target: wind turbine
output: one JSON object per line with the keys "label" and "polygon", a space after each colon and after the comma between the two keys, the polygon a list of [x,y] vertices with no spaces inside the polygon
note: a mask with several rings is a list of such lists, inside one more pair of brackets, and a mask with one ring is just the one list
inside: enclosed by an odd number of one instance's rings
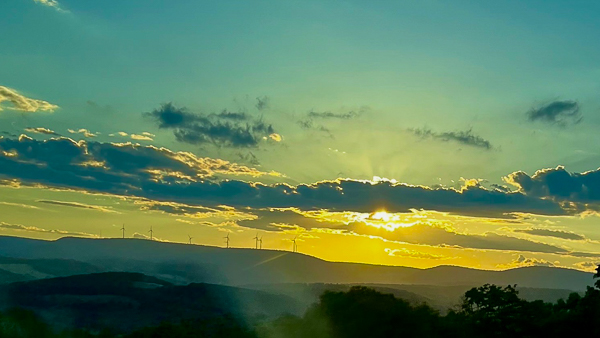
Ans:
{"label": "wind turbine", "polygon": [[153,240],[153,231],[152,226],[151,226],[149,231],[148,231],[150,234],[150,240]]}
{"label": "wind turbine", "polygon": [[261,238],[259,240],[260,245],[259,249],[262,249],[262,235]]}
{"label": "wind turbine", "polygon": [[192,241],[193,237],[191,237],[188,233],[189,243],[190,244],[192,244]]}
{"label": "wind turbine", "polygon": [[293,252],[297,252],[297,246],[296,242],[297,236],[292,240],[293,244]]}
{"label": "wind turbine", "polygon": [[122,234],[124,234],[122,236],[124,240],[125,236],[125,228],[124,223],[122,227],[120,230],[122,230]]}
{"label": "wind turbine", "polygon": [[229,237],[229,233],[228,232],[227,236],[223,237],[226,239],[226,248],[229,248],[229,241],[230,241]]}
{"label": "wind turbine", "polygon": [[259,238],[258,237],[258,232],[255,237],[252,239],[255,239],[255,249],[258,249]]}

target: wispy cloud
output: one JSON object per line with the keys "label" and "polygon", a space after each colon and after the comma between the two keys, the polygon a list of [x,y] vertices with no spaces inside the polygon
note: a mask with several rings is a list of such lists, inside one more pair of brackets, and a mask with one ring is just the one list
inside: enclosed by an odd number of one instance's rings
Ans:
{"label": "wispy cloud", "polygon": [[336,113],[328,111],[324,112],[311,111],[302,119],[297,121],[297,123],[302,129],[309,130],[313,130],[325,133],[331,138],[335,138],[327,121],[334,122],[336,119],[338,122],[356,119],[365,113],[368,109],[367,107],[363,107],[356,111],[354,110],[344,113]]}
{"label": "wispy cloud", "polygon": [[259,111],[262,111],[269,108],[270,98],[266,96],[261,96],[263,97],[258,97],[256,98],[257,102],[255,106]]}
{"label": "wispy cloud", "polygon": [[143,141],[153,141],[155,136],[154,134],[147,132],[143,132],[140,134],[129,134],[125,132],[121,131],[116,133],[110,134],[108,135],[113,137],[115,136],[128,137],[134,140]]}
{"label": "wispy cloud", "polygon": [[54,131],[47,128],[39,127],[33,128],[29,127],[24,129],[26,132],[30,132],[39,134],[43,134],[56,136],[60,136],[60,134],[59,134]]}
{"label": "wispy cloud", "polygon": [[38,207],[26,204],[18,203],[6,202],[0,201],[0,205],[10,206],[23,208],[30,209],[40,209]]}
{"label": "wispy cloud", "polygon": [[519,267],[534,266],[544,266],[551,267],[555,266],[559,264],[559,262],[551,262],[544,259],[532,258],[528,258],[521,254],[519,254],[514,260],[507,264],[501,264],[497,265],[497,268],[504,269],[510,269]]}
{"label": "wispy cloud", "polygon": [[380,238],[392,242],[416,244],[440,247],[450,247],[486,250],[534,252],[567,254],[568,250],[556,246],[530,240],[492,233],[478,234],[461,233],[451,227],[448,222],[422,218],[423,214],[415,213],[401,216],[397,215],[386,215],[383,220],[375,214],[366,214],[343,212],[333,212],[325,210],[312,212],[291,208],[278,209],[270,208],[258,210],[248,210],[258,216],[254,219],[242,220],[237,222],[240,226],[268,231],[283,231],[286,227],[293,228],[297,231],[313,231],[323,229],[331,230],[340,234],[355,235],[373,238]]}
{"label": "wispy cloud", "polygon": [[97,235],[81,232],[74,232],[55,229],[45,229],[33,226],[27,226],[19,224],[11,224],[3,222],[0,222],[0,229],[23,231],[40,233],[59,234],[57,235],[84,237],[98,237]]}
{"label": "wispy cloud", "polygon": [[487,140],[480,136],[473,133],[472,128],[465,131],[460,131],[440,132],[442,133],[435,132],[430,129],[422,128],[423,129],[416,128],[418,129],[407,129],[411,132],[417,136],[425,139],[430,138],[446,142],[451,141],[470,146],[484,149],[489,150],[493,149],[492,144]]}
{"label": "wispy cloud", "polygon": [[56,11],[64,13],[68,13],[68,11],[63,8],[57,0],[34,0],[34,2],[40,4],[44,6],[50,7],[55,9]]}
{"label": "wispy cloud", "polygon": [[36,202],[61,206],[71,207],[83,209],[87,209],[97,211],[109,213],[120,213],[116,211],[109,208],[100,206],[92,205],[76,202],[59,201],[53,200],[36,200]]}
{"label": "wispy cloud", "polygon": [[559,230],[555,230],[539,228],[533,228],[529,229],[516,229],[512,231],[519,233],[524,233],[537,236],[553,237],[558,238],[570,240],[585,240],[584,236],[571,232]]}
{"label": "wispy cloud", "polygon": [[83,129],[74,130],[72,129],[68,129],[68,132],[72,134],[80,134],[87,138],[92,138],[97,136],[98,134],[99,133],[95,133],[88,131],[90,130],[85,129],[81,128]]}
{"label": "wispy cloud", "polygon": [[153,236],[152,237],[148,235],[136,232],[132,234],[132,238],[138,239],[151,240],[161,242],[167,242],[169,241]]}
{"label": "wispy cloud", "polygon": [[396,257],[400,257],[420,259],[427,259],[438,260],[449,259],[450,257],[422,252],[413,250],[405,249],[407,248],[395,249],[385,248],[384,250],[389,256]]}
{"label": "wispy cloud", "polygon": [[153,119],[157,122],[159,128],[173,130],[173,134],[179,142],[199,145],[210,144],[220,147],[232,147],[236,148],[257,147],[262,140],[269,140],[273,139],[270,135],[276,134],[273,126],[263,121],[262,117],[254,117],[248,114],[224,111],[216,114],[199,114],[193,113],[184,108],[177,107],[171,103],[168,103],[144,115]]}
{"label": "wispy cloud", "polygon": [[565,126],[571,124],[576,124],[582,121],[583,118],[580,112],[579,102],[567,100],[565,101],[556,101],[534,108],[527,112],[527,116],[530,121],[538,121]]}
{"label": "wispy cloud", "polygon": [[[43,100],[32,99],[20,94],[15,90],[4,86],[0,86],[0,112],[5,108],[27,112],[36,112],[41,111],[52,112],[60,107]],[[2,105],[3,102],[8,102],[12,105],[8,107]]]}
{"label": "wispy cloud", "polygon": [[346,120],[356,118],[358,118],[361,114],[360,110],[359,112],[351,111],[347,113],[343,113],[323,112],[318,112],[312,111],[308,113],[308,117],[314,119],[339,119]]}

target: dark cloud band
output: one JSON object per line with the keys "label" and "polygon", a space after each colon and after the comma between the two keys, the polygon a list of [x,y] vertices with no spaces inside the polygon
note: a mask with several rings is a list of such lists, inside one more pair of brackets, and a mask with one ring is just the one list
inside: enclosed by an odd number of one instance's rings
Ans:
{"label": "dark cloud band", "polygon": [[550,198],[559,201],[586,203],[595,203],[600,202],[600,169],[589,171],[582,173],[568,173],[562,165],[555,168],[540,170],[531,176],[521,171],[513,173],[506,178],[507,182],[517,186],[521,191],[530,196],[541,198]]}
{"label": "dark cloud band", "polygon": [[75,141],[65,138],[60,138],[41,141],[22,136],[19,140],[0,138],[0,173],[3,177],[55,187],[71,188],[129,196],[145,197],[151,199],[209,206],[226,205],[241,207],[294,207],[309,209],[351,210],[361,212],[371,212],[378,209],[383,209],[393,212],[403,212],[412,209],[434,210],[464,214],[503,217],[508,213],[516,212],[553,215],[562,215],[567,213],[558,203],[520,193],[486,189],[480,186],[470,186],[460,190],[399,184],[383,181],[378,183],[347,179],[292,186],[284,184],[269,185],[233,180],[215,182],[207,179],[219,173],[258,175],[262,174],[254,169],[219,160],[198,158],[188,153],[175,153],[167,149],[138,145]]}

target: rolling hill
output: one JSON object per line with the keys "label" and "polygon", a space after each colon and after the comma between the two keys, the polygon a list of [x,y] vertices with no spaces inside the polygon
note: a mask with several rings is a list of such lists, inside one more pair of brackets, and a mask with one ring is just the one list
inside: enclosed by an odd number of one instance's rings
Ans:
{"label": "rolling hill", "polygon": [[[440,266],[428,269],[336,262],[330,262],[302,254],[282,251],[245,249],[228,249],[205,246],[158,242],[138,239],[102,239],[64,238],[54,241],[49,241],[1,236],[0,241],[0,256],[34,261],[29,266],[31,270],[5,269],[0,265],[0,279],[5,273],[8,280],[16,275],[23,275],[30,280],[37,271],[49,277],[103,271],[138,272],[157,277],[175,284],[206,283],[240,286],[254,284],[295,283],[356,284],[404,284],[446,286],[477,286],[487,283],[502,285],[515,284],[521,287],[563,289],[580,291],[593,284],[592,274],[576,270],[547,267],[527,267],[501,271],[479,270],[453,266]],[[36,260],[52,260],[47,265],[61,265],[55,271],[40,267]],[[75,258],[79,263],[72,263]]]}
{"label": "rolling hill", "polygon": [[185,286],[172,284],[157,278],[137,273],[109,272],[43,279],[9,284],[0,287],[0,308],[4,309],[16,307],[32,310],[58,330],[77,328],[96,330],[110,328],[122,333],[140,328],[156,325],[164,321],[173,322],[189,319],[208,319],[229,316],[248,321],[259,319],[273,319],[286,314],[300,315],[306,308],[290,297],[254,290],[202,283],[193,283]]}

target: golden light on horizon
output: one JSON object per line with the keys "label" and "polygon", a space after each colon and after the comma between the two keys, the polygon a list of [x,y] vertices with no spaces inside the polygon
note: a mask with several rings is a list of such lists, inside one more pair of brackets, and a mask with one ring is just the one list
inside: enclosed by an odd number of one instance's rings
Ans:
{"label": "golden light on horizon", "polygon": [[384,210],[382,211],[378,211],[374,213],[371,215],[370,216],[371,219],[380,220],[382,220],[388,222],[395,217],[394,216],[394,215]]}
{"label": "golden light on horizon", "polygon": [[362,220],[366,224],[378,228],[382,228],[389,231],[393,231],[399,228],[411,227],[418,222],[411,222],[407,223],[403,220],[399,214],[390,213],[384,210],[380,210],[370,214]]}

